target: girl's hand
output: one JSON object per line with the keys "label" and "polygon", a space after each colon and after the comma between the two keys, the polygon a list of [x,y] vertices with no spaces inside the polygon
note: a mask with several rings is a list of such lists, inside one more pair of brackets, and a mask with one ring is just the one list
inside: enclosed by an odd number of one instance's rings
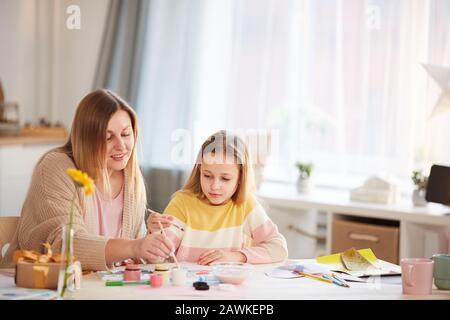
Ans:
{"label": "girl's hand", "polygon": [[148,261],[153,261],[161,258],[165,259],[169,258],[174,251],[174,246],[171,240],[163,235],[154,233],[155,234],[149,234],[145,237],[141,239],[136,240],[134,243],[133,253],[134,251],[134,257],[138,259],[143,258]]}
{"label": "girl's hand", "polygon": [[198,260],[198,264],[203,265],[207,265],[213,262],[223,261],[227,261],[246,262],[246,257],[242,252],[236,251],[214,250],[210,250],[201,254]]}
{"label": "girl's hand", "polygon": [[158,221],[160,221],[163,227],[163,228],[167,228],[171,226],[173,220],[173,216],[167,215],[163,215],[157,212],[148,209],[150,213],[150,214],[147,220],[147,227],[148,233],[153,233],[159,231],[160,231],[160,227]]}

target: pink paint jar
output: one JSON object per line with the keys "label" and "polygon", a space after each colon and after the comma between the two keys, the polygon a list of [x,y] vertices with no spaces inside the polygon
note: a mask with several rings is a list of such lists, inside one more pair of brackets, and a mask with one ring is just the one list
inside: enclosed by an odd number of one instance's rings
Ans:
{"label": "pink paint jar", "polygon": [[123,280],[126,281],[140,281],[141,279],[141,269],[139,265],[135,264],[127,264],[125,269],[124,274]]}
{"label": "pink paint jar", "polygon": [[163,284],[163,276],[160,274],[151,274],[150,281],[150,283],[151,287],[156,288],[158,288],[162,286]]}

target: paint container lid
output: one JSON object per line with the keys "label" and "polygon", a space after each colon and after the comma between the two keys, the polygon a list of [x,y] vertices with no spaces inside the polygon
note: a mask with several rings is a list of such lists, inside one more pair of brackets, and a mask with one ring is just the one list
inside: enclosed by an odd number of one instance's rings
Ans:
{"label": "paint container lid", "polygon": [[193,285],[196,290],[209,290],[210,287],[209,286],[206,282],[198,281],[196,282],[194,282]]}
{"label": "paint container lid", "polygon": [[207,283],[202,281],[196,281],[198,282],[193,282],[193,287],[202,286],[207,285]]}
{"label": "paint container lid", "polygon": [[162,264],[157,264],[155,267],[155,271],[168,271],[169,269],[166,265]]}
{"label": "paint container lid", "polygon": [[195,290],[209,290],[210,287],[209,286],[206,282],[196,281],[198,282],[194,282],[193,285],[195,288]]}
{"label": "paint container lid", "polygon": [[127,264],[125,270],[134,271],[142,270],[141,269],[141,267],[137,264]]}

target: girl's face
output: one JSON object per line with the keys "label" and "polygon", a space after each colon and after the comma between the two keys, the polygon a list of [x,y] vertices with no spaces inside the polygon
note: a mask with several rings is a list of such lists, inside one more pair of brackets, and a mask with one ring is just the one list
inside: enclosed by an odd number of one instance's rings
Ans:
{"label": "girl's face", "polygon": [[239,166],[233,158],[223,158],[223,154],[219,153],[214,154],[208,153],[203,156],[203,161],[200,167],[200,181],[202,190],[209,203],[213,205],[220,205],[226,203],[234,194],[237,188],[240,176],[239,173]]}
{"label": "girl's face", "polygon": [[123,110],[119,110],[112,116],[108,123],[106,137],[106,162],[107,168],[110,173],[117,171],[123,170],[127,164],[134,146],[134,136],[131,119],[128,113]]}

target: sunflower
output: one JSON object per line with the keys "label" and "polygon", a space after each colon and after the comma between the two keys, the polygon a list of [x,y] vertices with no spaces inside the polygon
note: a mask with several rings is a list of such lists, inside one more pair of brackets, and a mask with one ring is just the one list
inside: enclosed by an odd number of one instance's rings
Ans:
{"label": "sunflower", "polygon": [[84,188],[85,195],[89,196],[90,195],[94,192],[94,183],[92,179],[85,173],[80,170],[69,168],[66,172],[72,179],[78,187],[80,187]]}

